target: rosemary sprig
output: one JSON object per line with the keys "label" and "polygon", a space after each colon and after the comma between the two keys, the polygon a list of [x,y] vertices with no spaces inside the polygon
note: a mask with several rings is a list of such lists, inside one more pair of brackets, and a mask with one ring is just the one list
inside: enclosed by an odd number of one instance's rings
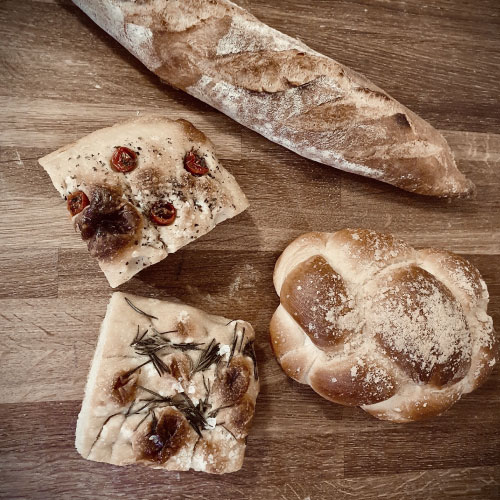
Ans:
{"label": "rosemary sprig", "polygon": [[163,396],[143,386],[137,385],[138,389],[144,390],[153,396],[153,398],[135,400],[141,402],[145,402],[147,403],[133,413],[133,414],[137,414],[141,413],[144,409],[148,408],[148,414],[157,407],[161,405],[172,406],[173,402],[172,398],[167,396]]}
{"label": "rosemary sprig", "polygon": [[162,405],[172,406],[176,408],[182,413],[199,436],[202,437],[201,430],[205,428],[207,424],[207,421],[201,411],[194,404],[187,394],[183,393],[179,393],[172,397],[165,397],[143,386],[138,386],[138,387],[154,396],[154,399],[147,400],[150,406],[148,414],[151,413],[154,415],[154,409],[159,406]]}
{"label": "rosemary sprig", "polygon": [[136,306],[126,297],[125,296],[125,300],[130,307],[135,311],[140,314],[150,319],[158,319],[157,317],[149,314],[143,311]]}
{"label": "rosemary sprig", "polygon": [[107,417],[103,423],[96,437],[89,450],[89,452],[87,456],[88,459],[88,457],[92,451],[93,448],[99,439],[101,435],[106,424],[114,417],[118,415],[123,415],[123,413],[122,412],[118,412]]}
{"label": "rosemary sprig", "polygon": [[137,332],[134,338],[130,344],[130,346],[132,346],[143,339],[146,334],[148,330],[147,329],[142,333],[144,334],[140,335],[140,328],[138,324],[137,327]]}
{"label": "rosemary sprig", "polygon": [[173,404],[178,410],[182,412],[190,424],[197,433],[200,438],[202,437],[201,430],[205,428],[208,424],[203,414],[199,409],[192,401],[187,394],[183,393],[179,393],[173,397]]}
{"label": "rosemary sprig", "polygon": [[206,393],[205,391],[205,396],[204,400],[200,399],[197,406],[199,410],[202,414],[205,414],[208,409],[211,408],[211,404],[208,403],[208,401],[210,393],[211,385],[210,387],[210,382],[207,383],[206,379],[204,374],[202,374],[203,378],[203,383]]}
{"label": "rosemary sprig", "polygon": [[[139,414],[149,406],[156,402],[155,400],[150,400],[148,401],[138,409],[132,413],[130,414]],[[144,400],[139,400],[142,402],[144,402]],[[135,404],[135,401],[134,402]]]}
{"label": "rosemary sprig", "polygon": [[170,373],[170,369],[156,353],[150,353],[149,356],[154,367],[160,376],[161,376],[166,373]]}
{"label": "rosemary sprig", "polygon": [[151,413],[149,410],[146,414],[140,421],[136,426],[134,429],[134,432],[137,431],[137,430],[142,424],[149,416]]}
{"label": "rosemary sprig", "polygon": [[235,440],[237,440],[236,436],[224,425],[226,423],[224,422],[216,425],[223,427]]}
{"label": "rosemary sprig", "polygon": [[246,329],[247,328],[243,327],[242,332],[240,344],[239,349],[238,349],[240,353],[242,352],[242,348],[243,342],[245,338],[245,333]]}
{"label": "rosemary sprig", "polygon": [[170,343],[171,347],[182,351],[195,350],[200,350],[199,346],[203,345],[203,343],[195,343],[191,342],[187,343],[173,343],[168,339],[163,339],[162,335],[164,335],[178,332],[178,330],[174,330],[162,332],[160,332],[153,327],[152,326],[152,331],[166,342]]}
{"label": "rosemary sprig", "polygon": [[155,433],[157,428],[158,422],[154,409],[150,412],[152,415],[152,423],[151,430],[154,434]]}
{"label": "rosemary sprig", "polygon": [[191,343],[172,343],[171,346],[173,348],[178,349],[182,351],[195,350],[201,350],[199,346],[203,345],[203,343],[195,343],[189,342]]}
{"label": "rosemary sprig", "polygon": [[131,344],[134,348],[137,354],[144,355],[149,355],[149,353],[158,351],[170,345],[170,341],[159,336],[155,334],[144,339],[144,334],[139,340],[134,340]]}
{"label": "rosemary sprig", "polygon": [[242,352],[242,354],[251,358],[254,366],[254,377],[257,381],[259,377],[258,372],[256,356],[254,348],[254,340],[252,340],[247,342]]}
{"label": "rosemary sprig", "polygon": [[160,394],[145,387],[140,385],[136,387],[145,391],[154,396],[155,396],[155,399],[150,401],[161,402],[171,402],[172,398],[160,395]]}
{"label": "rosemary sprig", "polygon": [[[226,366],[228,366],[230,362],[234,355],[235,351],[241,352],[242,347],[245,336],[245,327],[243,327],[241,333],[241,337],[239,337],[237,328],[238,329],[239,324],[238,321],[235,325],[233,336],[233,340],[231,348],[230,354],[227,361]],[[240,343],[239,348],[237,348],[238,341],[240,341]]]}
{"label": "rosemary sprig", "polygon": [[228,366],[234,354],[236,346],[238,340],[237,329],[238,323],[236,323],[235,326],[233,336],[233,341],[231,346],[231,350],[227,361],[226,366]]}
{"label": "rosemary sprig", "polygon": [[143,366],[152,361],[150,360],[147,361],[137,366],[124,374],[124,376],[128,377]]}
{"label": "rosemary sprig", "polygon": [[154,333],[153,339],[155,336],[158,342],[164,342],[166,347],[167,344],[173,348],[178,349],[182,351],[195,350],[200,350],[199,346],[203,345],[203,342],[199,343],[187,342],[189,343],[172,343],[170,339],[163,339],[162,335],[173,333],[177,333],[179,331],[175,330],[160,332],[153,327],[151,328]]}
{"label": "rosemary sprig", "polygon": [[163,361],[158,354],[159,351],[165,348],[169,347],[183,351],[196,350],[200,350],[199,346],[203,343],[173,343],[167,338],[163,338],[161,333],[153,329],[154,334],[146,337],[147,330],[140,336],[139,329],[134,339],[130,344],[138,355],[143,356],[148,356],[153,365],[160,376],[166,373],[170,373],[168,366]]}
{"label": "rosemary sprig", "polygon": [[145,338],[146,332],[141,336],[137,335],[133,342],[131,344],[138,355],[144,356],[148,356],[153,365],[160,376],[166,373],[170,373],[170,369],[168,367],[158,355],[156,352],[170,345],[170,342],[158,335],[156,335]]}
{"label": "rosemary sprig", "polygon": [[136,402],[134,399],[131,404],[129,406],[126,413],[125,414],[126,417],[128,417],[131,413],[133,407]]}
{"label": "rosemary sprig", "polygon": [[201,353],[196,365],[194,367],[191,372],[191,375],[193,375],[199,371],[203,371],[209,368],[213,363],[217,364],[220,360],[222,356],[219,353],[219,343],[216,343],[213,337],[209,344]]}
{"label": "rosemary sprig", "polygon": [[205,377],[204,373],[202,376],[203,383],[206,393],[206,397],[207,399],[210,392],[210,383],[209,381],[207,385],[207,383]]}
{"label": "rosemary sprig", "polygon": [[231,404],[219,407],[213,410],[208,414],[208,418],[211,418],[216,417],[220,410],[221,410],[232,407],[234,406],[234,402],[233,404]]}
{"label": "rosemary sprig", "polygon": [[173,333],[178,333],[178,330],[172,330],[168,331],[160,332],[153,327],[152,326],[152,330],[159,335],[163,335]]}

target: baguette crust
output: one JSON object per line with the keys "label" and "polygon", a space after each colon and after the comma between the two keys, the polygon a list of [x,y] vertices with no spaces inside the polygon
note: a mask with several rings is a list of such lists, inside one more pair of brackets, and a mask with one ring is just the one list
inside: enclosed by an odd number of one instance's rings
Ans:
{"label": "baguette crust", "polygon": [[467,196],[473,192],[474,186],[457,168],[451,151],[443,136],[429,124],[395,100],[363,76],[311,49],[301,42],[263,24],[248,12],[227,0],[159,0],[144,2],[125,0],[72,0],[98,24],[142,61],[148,68],[170,84],[187,92],[228,115],[240,123],[307,158],[347,171],[383,181],[415,193],[445,197]]}
{"label": "baguette crust", "polygon": [[488,294],[486,286],[477,269],[464,259],[450,252],[434,249],[417,250],[390,235],[364,230],[345,229],[334,233],[311,233],[303,235],[290,244],[277,261],[274,274],[274,284],[281,302],[274,314],[270,326],[271,342],[274,353],[286,374],[300,383],[308,384],[324,398],[343,405],[358,406],[378,418],[399,422],[408,422],[438,415],[455,403],[462,395],[475,389],[486,379],[496,362],[498,348],[491,319],[487,314]]}
{"label": "baguette crust", "polygon": [[[242,467],[247,438],[259,389],[259,383],[253,346],[255,335],[250,323],[210,315],[198,309],[172,301],[161,301],[117,292],[112,295],[101,330],[77,424],[75,445],[79,453],[86,459],[118,465],[138,464],[169,470],[196,470],[219,474],[237,471]],[[208,346],[212,351],[212,358],[203,365],[198,364]]]}

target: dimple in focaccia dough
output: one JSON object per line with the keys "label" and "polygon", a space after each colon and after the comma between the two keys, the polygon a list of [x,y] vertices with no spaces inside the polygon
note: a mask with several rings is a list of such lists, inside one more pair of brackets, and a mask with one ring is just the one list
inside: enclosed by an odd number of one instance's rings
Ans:
{"label": "dimple in focaccia dough", "polygon": [[[111,286],[115,287],[128,280],[141,270],[162,260],[168,255],[212,230],[217,224],[242,212],[248,207],[248,201],[232,175],[221,166],[215,154],[214,146],[206,136],[186,120],[171,120],[163,116],[148,115],[136,118],[95,132],[40,159],[40,164],[48,173],[56,189],[65,198],[77,191],[83,191],[90,200],[90,206],[72,218],[77,229],[80,217],[89,211],[96,200],[108,196],[121,211],[111,214],[114,220],[100,226],[102,234],[87,241],[91,254],[96,257]],[[129,173],[114,171],[109,162],[117,146],[127,147],[137,154],[137,167]],[[163,226],[157,225],[150,219],[150,211],[155,202],[171,202],[177,211],[174,224]],[[189,152],[195,152],[205,163],[209,173],[200,176],[192,175],[184,166],[184,159]],[[116,223],[117,216],[119,224],[131,224],[134,228],[125,232],[124,239],[113,240],[110,230]],[[123,207],[127,207],[128,219],[123,221]],[[95,203],[97,212],[104,210]]]}
{"label": "dimple in focaccia dough", "polygon": [[247,436],[259,390],[259,384],[254,347],[254,331],[248,322],[210,315],[200,310],[180,303],[146,298],[117,292],[112,295],[104,321],[89,375],[76,431],[76,448],[85,459],[118,465],[139,464],[169,470],[196,470],[219,474],[240,470],[243,462]]}

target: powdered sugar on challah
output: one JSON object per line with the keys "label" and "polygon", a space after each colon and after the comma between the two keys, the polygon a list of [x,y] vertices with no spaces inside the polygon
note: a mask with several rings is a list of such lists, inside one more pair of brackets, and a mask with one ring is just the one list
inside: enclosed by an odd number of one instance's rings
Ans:
{"label": "powdered sugar on challah", "polygon": [[[379,418],[400,421],[410,421],[438,414],[450,406],[463,394],[475,389],[488,375],[496,361],[496,345],[491,318],[487,314],[487,289],[476,268],[459,256],[439,250],[429,249],[417,252],[407,244],[391,236],[365,230],[343,230],[333,234],[309,233],[297,239],[284,251],[275,268],[274,283],[282,302],[271,322],[271,336],[275,353],[286,373],[291,374],[298,362],[303,368],[298,381],[308,384],[326,398],[343,404],[358,405]],[[323,331],[314,321],[301,327],[302,305],[309,303],[300,293],[314,293],[311,283],[303,290],[296,290],[293,303],[280,292],[291,287],[290,279],[306,283],[311,266],[304,264],[318,258],[326,260],[331,268],[322,270],[340,276],[339,302],[325,311],[323,304],[324,319],[347,333],[328,345]],[[312,331],[316,334],[305,348],[304,340]],[[347,304],[350,311],[338,314]],[[277,331],[280,340],[275,343]],[[284,321],[285,315],[292,319]],[[308,357],[315,361],[309,364]]]}
{"label": "powdered sugar on challah", "polygon": [[409,360],[411,364],[418,365],[422,371],[430,373],[437,364],[453,363],[454,356],[461,360],[469,360],[471,351],[471,337],[461,307],[452,297],[447,296],[437,282],[433,281],[432,277],[421,274],[417,274],[405,290],[397,284],[390,286],[391,279],[385,282],[378,280],[373,285],[377,287],[373,301],[368,306],[369,329],[377,334],[383,344],[390,352],[399,354]]}

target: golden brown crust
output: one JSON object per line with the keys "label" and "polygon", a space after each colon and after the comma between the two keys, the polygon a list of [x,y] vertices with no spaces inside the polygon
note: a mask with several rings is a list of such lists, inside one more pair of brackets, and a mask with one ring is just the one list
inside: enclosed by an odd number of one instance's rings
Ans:
{"label": "golden brown crust", "polygon": [[[368,315],[371,316],[368,326],[374,333],[377,340],[392,360],[396,362],[405,373],[418,383],[431,383],[440,387],[452,381],[458,381],[464,377],[470,366],[470,335],[462,309],[449,289],[428,272],[412,264],[396,268],[378,277],[370,284],[376,291],[368,296],[370,302]],[[418,332],[413,333],[414,318],[419,319]],[[439,305],[438,317],[430,319],[437,305]],[[446,352],[442,346],[445,342]]]}
{"label": "golden brown crust", "polygon": [[194,432],[190,427],[185,417],[176,408],[168,407],[158,411],[153,414],[153,418],[142,425],[132,441],[132,447],[137,457],[137,462],[164,464],[175,455],[184,447],[189,435],[194,439]]}
{"label": "golden brown crust", "polygon": [[416,193],[438,196],[466,196],[473,192],[473,184],[457,169],[451,150],[442,135],[426,122],[377,87],[365,77],[260,22],[248,12],[227,0],[159,0],[153,3],[111,0],[74,0],[86,13],[165,81],[195,96],[270,139],[306,157],[341,169],[387,182]]}
{"label": "golden brown crust", "polygon": [[[394,395],[396,389],[394,380],[387,370],[368,359],[359,358],[363,363],[358,365],[358,360],[349,359],[342,363],[326,363],[311,372],[309,378],[309,384],[317,393],[328,400],[348,406],[357,406],[374,404],[387,399]],[[352,366],[357,366],[353,376]]]}
{"label": "golden brown crust", "polygon": [[249,432],[255,408],[255,404],[252,398],[247,393],[234,405],[220,410],[219,415],[222,421],[224,421],[224,427],[233,435],[239,439],[245,438]]}
{"label": "golden brown crust", "polygon": [[452,387],[437,391],[415,391],[415,394],[411,394],[399,397],[397,396],[382,402],[362,407],[362,409],[379,419],[402,423],[423,420],[438,416],[450,408],[455,403],[459,400],[461,393],[457,388]]}
{"label": "golden brown crust", "polygon": [[250,382],[253,377],[253,363],[249,358],[239,355],[233,357],[226,365],[218,368],[212,389],[212,397],[217,408],[223,407],[232,406],[239,402],[247,392]]}
{"label": "golden brown crust", "polygon": [[87,244],[90,255],[103,262],[107,262],[121,259],[125,253],[133,247],[137,247],[144,225],[142,216],[134,205],[124,200],[123,191],[118,187],[103,185],[92,185],[89,194],[90,205],[73,218],[74,225],[78,230],[82,238]]}
{"label": "golden brown crust", "polygon": [[320,348],[324,350],[334,346],[342,339],[347,338],[350,332],[344,321],[352,311],[353,298],[348,292],[342,279],[329,265],[322,256],[314,256],[295,267],[288,275],[281,289],[281,304],[307,334],[312,342]]}
{"label": "golden brown crust", "polygon": [[184,119],[177,119],[176,122],[182,125],[184,132],[187,136],[189,141],[196,143],[205,145],[208,144],[213,148],[213,145],[202,131],[197,128],[190,122]]}
{"label": "golden brown crust", "polygon": [[461,301],[469,307],[474,308],[480,300],[488,300],[488,295],[486,286],[478,270],[469,262],[460,256],[444,250],[436,249],[423,249],[418,252],[420,258],[422,259],[424,268],[435,275],[449,288],[454,289],[455,293],[459,294]]}
{"label": "golden brown crust", "polygon": [[469,385],[467,388],[467,392],[471,392],[482,385],[490,375],[495,364],[495,360],[498,358],[500,343],[498,338],[493,330],[491,334],[494,337],[490,343],[480,346],[476,352],[471,366],[471,370],[474,374],[474,377],[469,380]]}
{"label": "golden brown crust", "polygon": [[[404,422],[425,418],[442,413],[465,393],[472,391],[485,380],[495,364],[498,350],[491,319],[487,314],[487,289],[477,269],[464,259],[449,252],[432,249],[416,251],[406,243],[390,235],[367,230],[344,229],[335,233],[309,233],[298,238],[288,246],[277,261],[274,274],[274,282],[281,304],[275,312],[270,325],[271,343],[275,355],[286,374],[299,382],[307,384],[326,399],[345,405],[359,405],[366,411],[382,419]],[[337,329],[334,344],[316,342],[309,331],[316,325],[322,328],[318,338],[328,337],[338,318],[339,303],[349,307],[349,327],[341,335]],[[321,297],[321,305],[305,300],[299,293]],[[324,305],[314,313],[309,309]]]}
{"label": "golden brown crust", "polygon": [[340,253],[338,259],[342,261],[343,265],[347,265],[349,274],[356,275],[360,277],[357,281],[364,280],[390,265],[394,265],[414,258],[414,249],[410,247],[407,243],[397,238],[390,234],[378,233],[374,231],[366,229],[342,229],[330,235],[329,244],[328,248],[335,247]]}
{"label": "golden brown crust", "polygon": [[112,398],[117,404],[122,406],[130,403],[135,399],[137,392],[137,385],[139,374],[136,372],[132,372],[128,369],[119,371],[113,378],[110,390],[111,396]]}

